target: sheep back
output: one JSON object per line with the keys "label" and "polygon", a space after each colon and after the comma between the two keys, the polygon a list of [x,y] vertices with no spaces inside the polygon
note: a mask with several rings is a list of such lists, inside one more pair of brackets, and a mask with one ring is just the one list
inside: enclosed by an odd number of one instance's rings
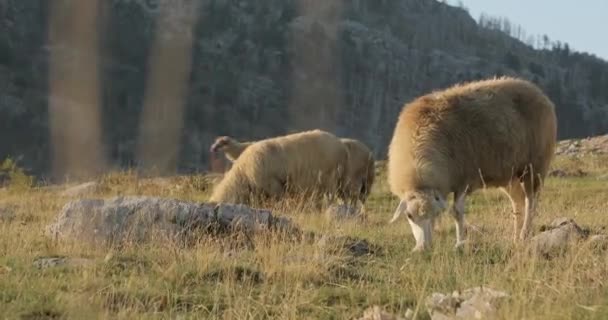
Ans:
{"label": "sheep back", "polygon": [[232,197],[228,194],[236,194],[250,192],[272,196],[279,196],[284,193],[302,194],[336,192],[344,183],[346,177],[348,154],[346,148],[337,137],[330,133],[320,130],[311,130],[258,141],[247,147],[234,163],[232,168],[212,196],[212,201],[221,202]]}
{"label": "sheep back", "polygon": [[515,78],[503,77],[456,85],[443,91],[437,91],[420,97],[405,105],[400,114],[389,146],[388,181],[391,190],[396,196],[413,189],[434,188],[445,194],[467,186],[471,191],[482,186],[501,186],[524,173],[527,165],[531,164],[535,174],[544,179],[554,153],[557,131],[557,122],[553,103],[538,87],[527,81]]}

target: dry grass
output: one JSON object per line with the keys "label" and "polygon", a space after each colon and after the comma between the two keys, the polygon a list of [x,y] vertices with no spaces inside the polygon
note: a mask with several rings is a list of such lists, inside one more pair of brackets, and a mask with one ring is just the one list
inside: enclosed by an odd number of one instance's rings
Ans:
{"label": "dry grass", "polygon": [[[537,259],[518,254],[511,243],[510,204],[496,189],[479,191],[467,201],[467,221],[486,230],[484,235],[471,234],[474,248],[459,253],[451,250],[455,240],[453,225],[449,217],[440,222],[441,231],[436,233],[432,252],[414,256],[410,252],[414,242],[406,222],[387,224],[398,201],[389,194],[381,171],[367,208],[369,216],[366,221],[334,222],[315,212],[295,212],[287,206],[280,211],[292,217],[304,229],[335,235],[347,235],[366,239],[382,248],[382,254],[354,257],[343,251],[313,243],[287,243],[263,236],[254,239],[255,249],[231,245],[229,239],[204,239],[194,247],[184,248],[168,243],[156,243],[114,251],[75,244],[53,243],[43,236],[42,230],[69,199],[59,196],[59,190],[44,188],[0,189],[0,207],[15,207],[15,218],[0,220],[0,318],[74,319],[105,318],[113,319],[198,318],[221,319],[350,319],[361,315],[366,307],[377,304],[391,311],[403,314],[407,308],[418,309],[420,319],[429,318],[420,304],[433,291],[447,292],[485,284],[512,294],[500,319],[603,319],[608,317],[608,255],[587,247],[578,248],[552,260]],[[596,178],[608,174],[608,157],[577,160],[557,158],[555,167],[580,168],[590,173],[585,177],[548,179],[535,223],[535,230],[559,216],[570,216],[580,224],[598,230],[608,225],[608,181]],[[151,195],[203,202],[208,195],[209,178],[203,177],[183,177],[166,180],[139,180],[132,172],[105,176],[94,197],[108,197],[118,195]],[[35,258],[53,255],[91,258],[92,265],[58,267],[39,270],[32,265]]]}

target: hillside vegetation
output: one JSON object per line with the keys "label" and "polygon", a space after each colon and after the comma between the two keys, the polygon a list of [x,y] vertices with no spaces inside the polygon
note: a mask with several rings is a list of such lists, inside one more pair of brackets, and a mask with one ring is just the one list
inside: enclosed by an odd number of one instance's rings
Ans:
{"label": "hillside vegetation", "polygon": [[[76,19],[82,15],[76,0],[56,1],[59,25],[50,31],[49,0],[6,0],[0,2],[0,160],[10,156],[39,177],[63,178],[79,173],[72,167],[95,161],[109,168],[132,168],[142,163],[137,145],[150,141],[149,157],[166,173],[201,171],[208,169],[208,147],[216,135],[231,135],[243,140],[256,139],[317,127],[362,140],[371,147],[379,158],[383,158],[398,113],[404,103],[418,95],[462,81],[501,75],[518,75],[538,83],[557,105],[560,138],[575,138],[608,133],[608,63],[586,53],[575,52],[566,44],[540,36],[526,36],[524,30],[503,19],[483,17],[478,24],[466,10],[433,0],[412,0],[394,1],[362,0],[327,2],[285,0],[243,1],[214,0],[178,1],[163,7],[164,1],[122,0],[101,1],[98,11],[98,43],[76,32]],[[60,73],[71,85],[69,90],[50,93],[49,76],[51,53]],[[91,79],[95,64],[100,77],[98,100],[82,100],[82,79]],[[181,92],[172,86],[181,67],[186,69],[183,99],[171,100]],[[75,39],[88,39],[97,46],[97,61]],[[154,105],[150,116],[142,114],[147,96],[146,88],[152,88]],[[71,160],[63,152],[71,142],[81,159]],[[82,110],[91,110],[99,103],[99,118],[87,118]],[[159,82],[153,82],[153,67],[164,67]],[[48,112],[50,102],[56,103],[54,115]],[[164,56],[154,48],[166,48]],[[63,121],[52,127],[52,119]],[[171,51],[176,48],[187,51],[179,53]],[[52,143],[51,130],[58,141]],[[141,123],[150,118],[151,124]]]}

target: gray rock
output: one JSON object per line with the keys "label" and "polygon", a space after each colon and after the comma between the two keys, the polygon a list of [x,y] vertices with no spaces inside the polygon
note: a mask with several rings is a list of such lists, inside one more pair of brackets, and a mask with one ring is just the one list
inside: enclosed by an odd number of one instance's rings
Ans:
{"label": "gray rock", "polygon": [[58,257],[57,257],[38,257],[33,261],[33,266],[39,269],[45,269],[54,267],[65,266],[84,266],[91,265],[95,262],[91,259],[83,258]]}
{"label": "gray rock", "polygon": [[588,235],[588,233],[576,224],[573,219],[563,217],[554,219],[544,231],[533,237],[530,241],[528,249],[535,253],[547,257],[554,254],[563,252],[573,243],[585,239]]}
{"label": "gray rock", "polygon": [[456,291],[451,294],[434,293],[426,299],[425,303],[432,320],[470,319],[490,319],[494,318],[502,300],[510,296],[507,293],[486,287],[475,287],[460,292]]}
{"label": "gray rock", "polygon": [[[53,223],[47,226],[47,234],[56,239],[70,238],[91,243],[100,243],[109,244],[127,241],[141,242],[160,237],[179,240],[184,240],[193,235],[210,230],[222,230],[252,232],[259,232],[275,228],[275,219],[269,211],[253,209],[243,205],[194,203],[180,200],[151,197],[118,197],[109,199],[84,199],[72,201],[66,204]],[[285,229],[289,224],[290,230],[298,230],[285,216],[277,219]]]}
{"label": "gray rock", "polygon": [[377,246],[370,243],[366,239],[361,239],[345,236],[340,236],[322,235],[318,237],[316,243],[319,247],[337,250],[344,250],[348,253],[356,257],[367,255],[376,254],[380,253],[380,248]]}
{"label": "gray rock", "polygon": [[393,314],[383,310],[380,306],[374,305],[365,310],[362,317],[361,317],[356,320],[404,320],[411,319],[411,314],[408,318],[409,313],[412,313],[410,309],[407,310],[410,312],[403,317]]}
{"label": "gray rock", "polygon": [[269,210],[254,210],[242,204],[219,204],[216,209],[217,213],[217,218],[219,221],[220,225],[229,227],[234,229],[238,228],[242,230],[251,231],[255,232],[270,229],[272,216]]}
{"label": "gray rock", "polygon": [[361,212],[360,208],[347,205],[343,204],[337,205],[339,204],[333,204],[325,210],[325,214],[328,218],[333,219],[340,220],[361,217]]}

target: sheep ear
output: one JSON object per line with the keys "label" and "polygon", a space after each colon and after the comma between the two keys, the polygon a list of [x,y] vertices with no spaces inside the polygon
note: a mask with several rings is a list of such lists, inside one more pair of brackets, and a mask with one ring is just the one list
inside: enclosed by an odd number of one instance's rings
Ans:
{"label": "sheep ear", "polygon": [[396,210],[395,211],[393,216],[389,223],[390,224],[396,221],[400,216],[403,213],[407,210],[407,203],[405,200],[401,200]]}

